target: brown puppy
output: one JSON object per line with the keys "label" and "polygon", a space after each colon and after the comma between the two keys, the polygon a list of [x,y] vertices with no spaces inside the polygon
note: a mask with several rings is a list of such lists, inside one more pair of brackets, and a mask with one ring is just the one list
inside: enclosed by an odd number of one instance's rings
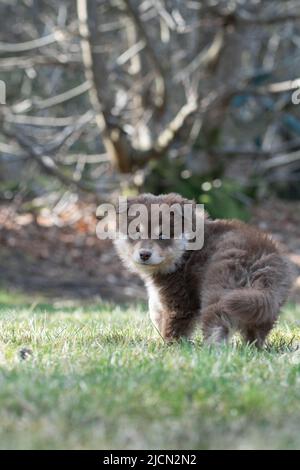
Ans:
{"label": "brown puppy", "polygon": [[[204,223],[204,244],[202,249],[187,250],[184,236],[177,240],[173,236],[172,217],[170,222],[171,226],[170,237],[166,240],[159,232],[157,240],[149,238],[141,239],[131,233],[126,232],[127,238],[115,240],[116,249],[127,267],[138,273],[144,281],[148,291],[150,317],[164,339],[170,341],[184,337],[189,337],[197,323],[200,321],[206,343],[218,343],[227,339],[231,330],[239,330],[246,341],[261,347],[277,319],[281,308],[287,297],[291,282],[291,276],[288,262],[280,252],[274,241],[269,236],[250,226],[238,221],[230,220],[210,220],[205,216]],[[151,226],[151,204],[181,204],[193,203],[176,194],[157,196],[145,194],[128,201],[128,208],[133,204],[143,204],[148,210],[148,221]],[[139,234],[144,230],[141,225],[136,229]],[[154,231],[161,232],[161,226],[154,227]]]}

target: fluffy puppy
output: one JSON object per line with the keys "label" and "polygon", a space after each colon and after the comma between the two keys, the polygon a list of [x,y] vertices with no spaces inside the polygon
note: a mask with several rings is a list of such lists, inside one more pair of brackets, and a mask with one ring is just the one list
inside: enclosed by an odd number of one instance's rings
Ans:
{"label": "fluffy puppy", "polygon": [[[166,238],[161,235],[161,223],[152,229],[159,236],[151,240],[149,229],[151,225],[151,206],[155,204],[180,205],[195,204],[177,194],[155,196],[151,194],[144,194],[128,201],[128,209],[133,204],[143,204],[148,210],[148,237],[143,232],[144,228],[141,224],[136,227],[136,233],[129,233],[127,222],[125,238],[115,240],[115,246],[126,267],[139,274],[144,281],[148,291],[150,318],[165,340],[171,341],[190,336],[197,323],[201,324],[204,338],[207,343],[219,343],[225,341],[232,330],[240,331],[246,342],[262,347],[267,336],[277,319],[281,308],[287,297],[291,282],[291,277],[289,264],[273,240],[266,234],[255,228],[236,220],[214,220],[204,217],[204,243],[202,249],[188,250],[184,231],[181,238],[174,238],[173,218],[170,219],[170,236]],[[197,217],[194,208],[192,217]]]}

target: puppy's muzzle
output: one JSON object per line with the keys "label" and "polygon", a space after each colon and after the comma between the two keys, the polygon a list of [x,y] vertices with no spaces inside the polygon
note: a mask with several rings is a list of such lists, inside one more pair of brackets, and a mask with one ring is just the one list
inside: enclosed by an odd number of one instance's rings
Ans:
{"label": "puppy's muzzle", "polygon": [[139,254],[141,262],[145,262],[149,260],[152,254],[151,251],[147,250],[140,250]]}

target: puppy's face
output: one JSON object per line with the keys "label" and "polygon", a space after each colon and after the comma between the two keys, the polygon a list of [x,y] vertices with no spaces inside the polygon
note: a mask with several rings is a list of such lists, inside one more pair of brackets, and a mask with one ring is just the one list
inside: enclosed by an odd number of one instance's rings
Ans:
{"label": "puppy's face", "polygon": [[[131,269],[142,274],[152,274],[156,272],[167,273],[174,271],[177,265],[179,264],[186,247],[186,240],[184,235],[176,225],[180,219],[176,218],[172,212],[170,218],[163,222],[161,218],[151,217],[151,204],[174,204],[174,197],[170,199],[166,196],[143,195],[139,197],[129,201],[127,207],[127,212],[122,214],[122,209],[119,214],[126,216],[126,221],[123,225],[122,236],[115,241],[116,248],[125,265]],[[145,217],[138,220],[130,214],[130,208],[135,204],[141,204],[146,208]],[[184,200],[180,199],[180,203]]]}
{"label": "puppy's face", "polygon": [[115,245],[120,256],[123,260],[126,266],[136,271],[136,270],[147,273],[160,272],[172,272],[180,260],[185,250],[185,239],[163,238],[162,237],[156,240],[148,238],[139,238],[143,236],[143,229],[141,226],[137,232],[128,234],[125,239],[121,239],[115,240]]}

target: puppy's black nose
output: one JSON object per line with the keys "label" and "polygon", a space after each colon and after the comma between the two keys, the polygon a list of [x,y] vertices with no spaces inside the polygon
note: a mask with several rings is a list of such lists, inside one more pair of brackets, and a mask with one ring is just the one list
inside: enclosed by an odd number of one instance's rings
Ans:
{"label": "puppy's black nose", "polygon": [[151,256],[151,251],[145,250],[141,250],[140,253],[140,259],[143,261],[147,261]]}

